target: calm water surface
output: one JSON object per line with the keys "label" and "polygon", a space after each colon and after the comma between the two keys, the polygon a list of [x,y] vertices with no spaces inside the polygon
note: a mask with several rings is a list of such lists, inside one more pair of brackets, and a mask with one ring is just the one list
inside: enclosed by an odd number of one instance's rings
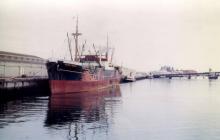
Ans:
{"label": "calm water surface", "polygon": [[25,98],[0,104],[0,140],[42,140],[46,139],[61,140],[127,140],[191,140],[220,140],[220,80],[194,79],[189,80],[179,79],[173,79],[171,80],[165,79],[163,80],[145,80],[132,83],[122,84],[117,88],[90,93],[76,94],[66,94],[61,96],[41,97],[35,97]]}

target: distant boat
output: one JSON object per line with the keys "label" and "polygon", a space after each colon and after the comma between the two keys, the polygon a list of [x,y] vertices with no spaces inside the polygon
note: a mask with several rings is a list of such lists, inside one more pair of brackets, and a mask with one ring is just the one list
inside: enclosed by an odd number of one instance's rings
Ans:
{"label": "distant boat", "polygon": [[218,75],[214,72],[210,72],[208,76],[209,79],[218,79]]}
{"label": "distant boat", "polygon": [[153,79],[154,78],[152,73],[150,71],[150,73],[146,75],[146,79]]}
{"label": "distant boat", "polygon": [[135,72],[130,72],[130,74],[128,75],[126,75],[125,79],[124,77],[124,82],[132,82],[136,81],[135,74]]}
{"label": "distant boat", "polygon": [[146,73],[142,72],[136,72],[135,77],[136,80],[139,80],[146,79],[147,75]]}

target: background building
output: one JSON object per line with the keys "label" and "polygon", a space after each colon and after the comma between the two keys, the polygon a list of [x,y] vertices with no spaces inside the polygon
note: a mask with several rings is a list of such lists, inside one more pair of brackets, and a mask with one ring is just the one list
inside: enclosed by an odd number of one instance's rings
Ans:
{"label": "background building", "polygon": [[46,60],[42,58],[35,56],[22,54],[7,52],[0,51],[0,77],[12,77],[31,76],[47,76],[47,73],[45,64]]}

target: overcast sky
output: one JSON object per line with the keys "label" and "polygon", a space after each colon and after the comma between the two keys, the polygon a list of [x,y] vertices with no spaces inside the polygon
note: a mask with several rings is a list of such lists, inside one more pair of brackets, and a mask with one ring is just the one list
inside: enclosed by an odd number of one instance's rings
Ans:
{"label": "overcast sky", "polygon": [[79,29],[83,34],[80,38],[80,44],[87,39],[87,46],[91,46],[93,42],[97,46],[102,46],[106,44],[106,35],[109,34],[110,41],[110,45],[116,48],[115,59],[116,63],[131,68],[143,71],[155,70],[164,65],[170,65],[176,68],[189,69],[194,69],[200,71],[207,71],[210,67],[214,70],[220,70],[220,0],[145,0],[141,1],[135,0],[56,0],[0,0],[0,50],[20,53],[31,54],[45,58],[49,58],[53,56],[63,58],[69,55],[66,41],[66,33],[74,31],[75,22],[73,17],[79,15]]}

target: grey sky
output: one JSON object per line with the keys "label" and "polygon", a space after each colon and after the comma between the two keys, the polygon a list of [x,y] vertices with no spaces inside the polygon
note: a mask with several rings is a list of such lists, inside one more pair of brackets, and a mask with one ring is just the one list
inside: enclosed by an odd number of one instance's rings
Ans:
{"label": "grey sky", "polygon": [[62,58],[68,55],[66,42],[63,41],[66,39],[66,32],[73,32],[75,24],[72,17],[79,15],[79,27],[83,35],[80,39],[81,44],[86,38],[88,46],[94,43],[102,46],[106,44],[106,35],[108,32],[110,39],[110,45],[116,47],[116,52],[115,57],[116,63],[132,68],[145,71],[157,69],[163,65],[170,65],[178,68],[189,69],[194,69],[202,71],[206,70],[210,67],[216,70],[220,70],[219,54],[220,52],[219,42],[220,34],[220,2],[217,0],[153,0],[124,0],[120,1],[114,0],[109,1],[105,0],[64,0],[60,1],[50,0],[0,0],[0,50],[38,55],[44,58],[48,58],[52,56],[52,49],[54,56]]}

